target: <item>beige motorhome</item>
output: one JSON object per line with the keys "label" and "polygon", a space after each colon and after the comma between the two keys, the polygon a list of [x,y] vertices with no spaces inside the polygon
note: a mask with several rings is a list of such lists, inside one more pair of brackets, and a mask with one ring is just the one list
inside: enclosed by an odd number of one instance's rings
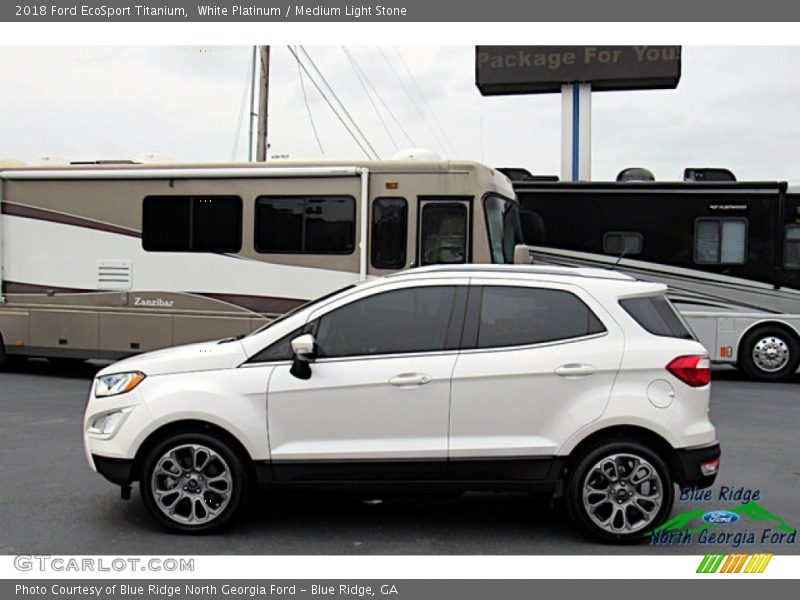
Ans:
{"label": "beige motorhome", "polygon": [[517,206],[511,184],[501,172],[467,161],[392,160],[346,164],[316,163],[165,165],[87,165],[0,168],[0,359],[34,356],[67,359],[114,358],[179,344],[244,334],[310,299],[369,277],[430,263],[513,263],[515,244],[521,242]]}

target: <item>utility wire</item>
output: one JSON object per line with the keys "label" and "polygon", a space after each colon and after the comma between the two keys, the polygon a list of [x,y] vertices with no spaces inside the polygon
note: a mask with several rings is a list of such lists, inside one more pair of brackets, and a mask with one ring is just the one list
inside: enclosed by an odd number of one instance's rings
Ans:
{"label": "utility wire", "polygon": [[384,109],[391,117],[411,146],[416,147],[417,145],[407,131],[395,114],[384,100],[382,96],[372,83],[365,71],[360,66],[354,57],[353,61],[356,69],[360,72],[370,89],[377,98]]}
{"label": "utility wire", "polygon": [[357,123],[333,89],[333,88],[319,69],[306,49],[302,45],[298,47],[314,70],[317,75],[325,85],[344,113],[369,149],[373,156],[370,158],[380,159],[380,156],[371,144]]}
{"label": "utility wire", "polygon": [[304,83],[304,79],[302,70],[299,61],[296,61],[299,79],[306,108],[313,132],[321,153],[324,157],[325,154],[313,117],[308,100],[306,89]]}
{"label": "utility wire", "polygon": [[433,136],[439,149],[446,152],[444,143],[441,140],[439,136],[429,123],[416,100],[413,96],[388,57],[382,48],[379,45],[378,48],[385,61],[399,83],[425,125]]}
{"label": "utility wire", "polygon": [[348,51],[346,47],[342,45],[342,49],[359,81],[366,96],[378,117],[389,138],[396,151],[399,149],[398,145],[391,132],[371,94],[363,77],[356,65],[355,60]]}
{"label": "utility wire", "polygon": [[418,83],[416,78],[404,59],[397,46],[393,47],[400,61],[412,82],[434,122],[438,127],[443,136],[445,141],[453,156],[457,155],[446,131],[442,126],[436,114],[433,110],[424,93]]}
{"label": "utility wire", "polygon": [[244,87],[241,100],[234,141],[231,157],[231,162],[235,161],[238,150],[244,114],[248,92],[251,86],[252,55],[248,61]]}
{"label": "utility wire", "polygon": [[291,46],[286,46],[295,59],[300,67],[309,79],[339,120],[368,159],[372,158],[369,152],[365,147],[346,122],[323,91],[319,85],[309,72],[306,66],[302,63],[298,54]]}

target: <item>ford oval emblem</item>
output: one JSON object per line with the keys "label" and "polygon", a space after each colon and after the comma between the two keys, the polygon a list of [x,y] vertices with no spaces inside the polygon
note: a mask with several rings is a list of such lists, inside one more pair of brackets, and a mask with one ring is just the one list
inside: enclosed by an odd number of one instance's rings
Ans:
{"label": "ford oval emblem", "polygon": [[733,523],[739,520],[739,515],[729,511],[713,511],[703,515],[703,519],[706,523],[713,524],[726,524]]}

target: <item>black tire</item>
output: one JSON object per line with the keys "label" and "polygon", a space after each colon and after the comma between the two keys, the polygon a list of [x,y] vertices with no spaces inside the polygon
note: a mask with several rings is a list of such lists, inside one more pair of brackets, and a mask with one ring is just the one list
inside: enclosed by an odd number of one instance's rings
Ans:
{"label": "black tire", "polygon": [[[778,326],[764,326],[755,328],[744,337],[739,347],[739,367],[751,379],[761,381],[785,381],[791,378],[796,372],[800,363],[800,343],[795,335]],[[785,357],[785,364],[774,370],[770,370],[763,361],[760,365],[755,357],[756,347],[765,342],[778,353],[785,351],[789,355]],[[780,364],[779,360],[776,365]]]}
{"label": "black tire", "polygon": [[[191,534],[212,533],[228,525],[244,508],[250,495],[250,473],[245,458],[225,440],[211,433],[185,432],[170,435],[155,445],[144,458],[140,474],[140,489],[143,502],[157,522],[171,531]],[[207,449],[222,461],[230,476],[230,484],[226,500],[220,509],[222,488],[209,488],[202,491],[187,490],[192,479],[201,479],[194,485],[201,486],[205,475],[206,485],[210,486],[220,471],[218,466],[212,471],[208,462],[202,471],[192,470],[191,479],[184,473],[183,477],[172,478],[180,483],[173,488],[180,497],[171,504],[163,491],[172,483],[167,481],[163,468],[156,473],[162,458],[171,450],[179,449],[178,458],[182,458],[181,452],[189,452],[185,449],[192,446]],[[161,502],[170,505],[162,510],[154,492],[154,483],[162,489]],[[164,512],[174,505],[179,505],[172,517]],[[209,520],[202,520],[202,514],[195,512],[205,508]],[[219,513],[214,515],[210,507],[217,507]],[[168,488],[167,494],[172,494],[172,488]],[[187,504],[191,507],[187,516]],[[209,461],[216,460],[213,456]]]}
{"label": "black tire", "polygon": [[[640,542],[646,533],[663,523],[671,511],[674,499],[674,485],[668,467],[660,456],[638,441],[628,440],[606,441],[587,450],[579,456],[569,474],[565,492],[565,501],[567,510],[574,522],[594,539],[608,543],[627,544]],[[626,480],[621,476],[612,489],[608,476],[609,488],[589,493],[589,501],[595,502],[592,515],[584,499],[584,490],[587,483],[592,482],[591,489],[595,489],[602,477],[595,468],[604,461],[613,461],[613,456],[621,456],[617,467],[621,475],[625,474],[626,457],[638,458],[642,467],[646,463],[653,471],[653,479],[647,478],[648,488],[643,487],[646,480],[632,482],[633,474]],[[607,518],[623,527],[611,525],[603,527],[595,521]],[[623,498],[632,488],[637,494]],[[651,499],[656,497],[656,491],[659,495],[659,505]],[[643,508],[647,508],[653,514],[645,515]],[[635,475],[639,466],[632,470]],[[644,495],[642,491],[651,491]],[[600,500],[604,494],[606,499]],[[627,523],[630,527],[625,529]]]}
{"label": "black tire", "polygon": [[24,363],[25,357],[9,355],[6,351],[2,335],[0,335],[0,371],[2,371],[20,367]]}

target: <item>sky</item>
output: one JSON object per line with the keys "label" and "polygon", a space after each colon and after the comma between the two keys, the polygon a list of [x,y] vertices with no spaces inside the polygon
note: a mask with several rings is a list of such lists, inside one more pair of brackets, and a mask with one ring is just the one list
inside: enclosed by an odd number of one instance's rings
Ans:
{"label": "sky", "polygon": [[[77,160],[133,158],[143,153],[157,153],[181,162],[247,160],[250,47],[152,47],[0,47],[0,159],[16,159],[35,164],[41,155]],[[754,47],[684,46],[681,81],[677,89],[594,93],[592,97],[592,179],[612,180],[623,167],[649,167],[659,180],[681,180],[684,167],[728,167],[742,180],[800,180],[800,47]],[[426,148],[445,158],[473,159],[494,167],[522,166],[537,174],[559,174],[561,102],[559,94],[482,97],[474,84],[474,46],[346,46],[303,46],[380,157],[389,159],[399,148]],[[269,98],[269,155],[297,159],[363,159],[364,155],[305,74],[306,105],[296,62],[287,46],[273,46]],[[346,53],[351,56],[367,80],[363,85]],[[365,92],[364,85],[371,85],[380,97]],[[321,142],[315,139],[310,112]]]}

